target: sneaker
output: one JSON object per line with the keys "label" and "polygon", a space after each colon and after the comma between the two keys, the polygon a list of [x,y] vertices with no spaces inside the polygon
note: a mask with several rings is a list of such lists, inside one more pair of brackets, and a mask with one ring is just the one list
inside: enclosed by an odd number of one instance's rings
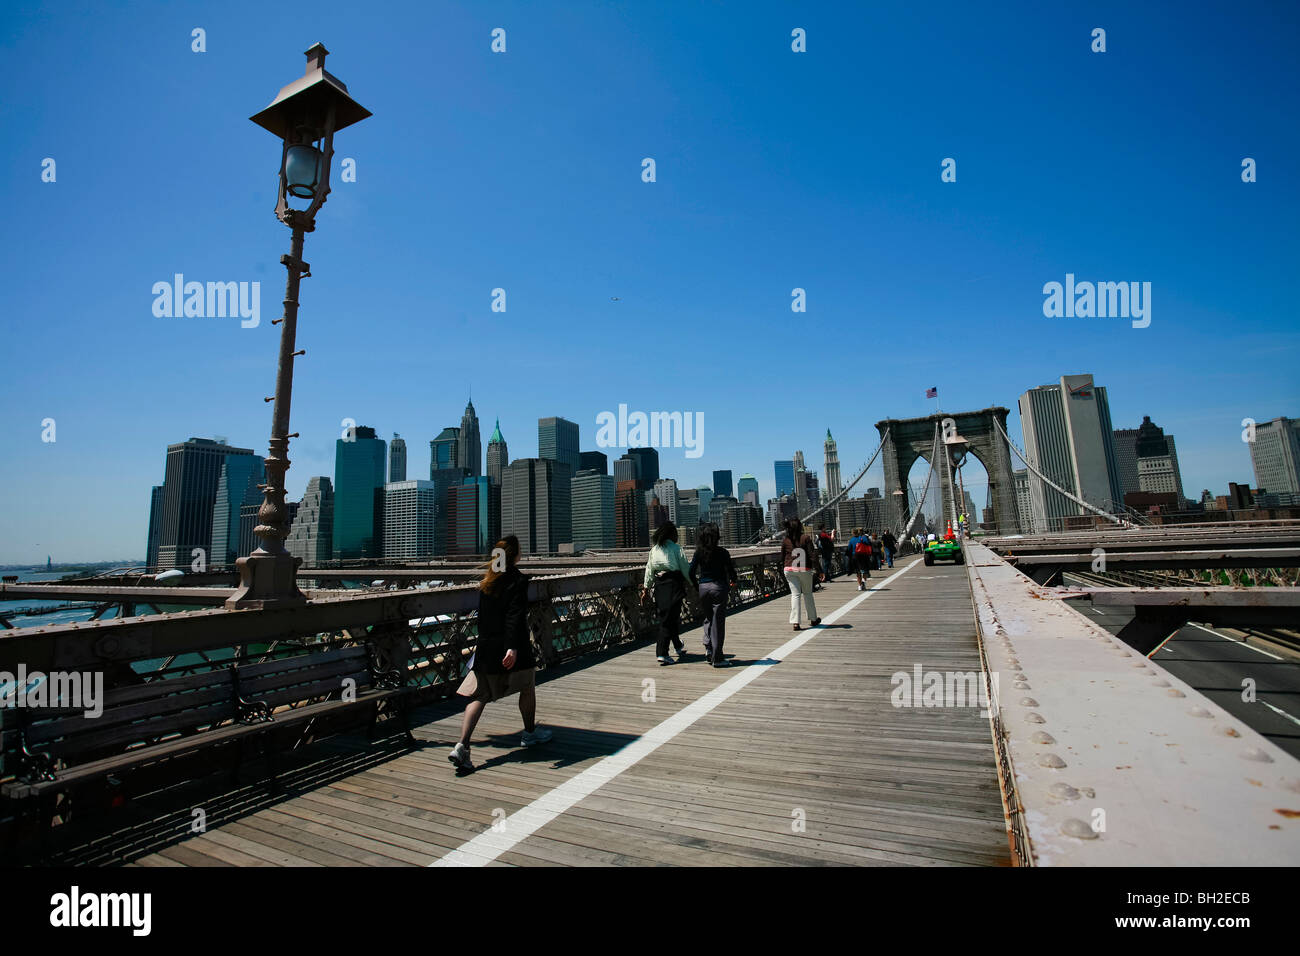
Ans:
{"label": "sneaker", "polygon": [[687,652],[684,645],[675,648],[675,650],[679,659],[687,657]]}
{"label": "sneaker", "polygon": [[814,619],[810,622],[810,626],[815,627],[820,625],[821,619],[820,617]]}
{"label": "sneaker", "polygon": [[448,759],[459,771],[469,772],[474,770],[470,756],[470,749],[462,743],[458,742],[449,754]]}
{"label": "sneaker", "polygon": [[712,666],[716,668],[731,667],[731,661],[724,659],[712,662]]}
{"label": "sneaker", "polygon": [[675,663],[671,657],[665,656],[661,656],[656,658],[660,666],[664,666],[671,665]]}
{"label": "sneaker", "polygon": [[792,627],[793,631],[798,631],[801,629],[799,624],[793,624]]}
{"label": "sneaker", "polygon": [[867,589],[866,588],[865,584],[859,583],[858,588],[859,591],[864,591]]}
{"label": "sneaker", "polygon": [[552,739],[554,733],[536,724],[533,732],[524,731],[522,737],[521,745],[527,747],[546,742]]}

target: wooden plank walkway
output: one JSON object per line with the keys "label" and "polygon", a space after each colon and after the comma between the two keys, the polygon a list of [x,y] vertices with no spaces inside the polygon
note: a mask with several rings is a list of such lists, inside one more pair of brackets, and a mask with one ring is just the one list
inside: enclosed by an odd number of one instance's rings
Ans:
{"label": "wooden plank walkway", "polygon": [[[988,722],[975,707],[896,708],[891,702],[891,674],[913,670],[980,671],[965,569],[916,563],[777,663],[763,659],[792,638],[785,597],[730,618],[726,648],[736,667],[711,669],[698,656],[666,669],[656,666],[652,645],[621,649],[570,665],[538,685],[539,720],[554,731],[554,741],[528,750],[519,749],[519,714],[513,700],[488,706],[476,734],[473,774],[457,778],[445,755],[459,735],[461,702],[440,703],[418,711],[420,749],[380,751],[351,736],[318,744],[315,762],[293,774],[280,797],[271,800],[255,787],[196,802],[210,815],[207,832],[181,837],[190,812],[177,815],[167,840],[140,841],[127,858],[142,866],[298,865],[430,865],[484,834],[500,832],[509,848],[488,854],[492,865],[1008,865],[1009,854]],[[513,815],[549,795],[631,744],[646,745],[646,733],[753,667],[763,671],[618,775],[518,839],[511,829],[530,817]],[[851,579],[842,577],[815,595],[823,619],[860,595]],[[700,630],[683,634],[689,650],[699,650]]]}

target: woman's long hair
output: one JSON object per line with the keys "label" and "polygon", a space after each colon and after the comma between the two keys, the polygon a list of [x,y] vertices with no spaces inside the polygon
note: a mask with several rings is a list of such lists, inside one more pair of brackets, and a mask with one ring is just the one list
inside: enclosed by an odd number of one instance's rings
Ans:
{"label": "woman's long hair", "polygon": [[714,550],[718,545],[720,540],[720,533],[717,525],[713,523],[708,523],[699,528],[695,558],[702,564],[706,564],[712,557]]}
{"label": "woman's long hair", "polygon": [[797,545],[803,535],[804,531],[801,521],[797,518],[791,518],[786,521],[785,528],[787,536],[793,542]]}
{"label": "woman's long hair", "polygon": [[655,546],[661,546],[668,541],[676,542],[678,538],[677,528],[672,521],[666,521],[655,530],[651,543]]}
{"label": "woman's long hair", "polygon": [[504,575],[505,571],[498,570],[499,561],[497,551],[504,552],[506,567],[506,572],[517,565],[520,555],[520,545],[517,536],[512,534],[504,537],[496,543],[493,558],[489,562],[484,576],[479,585],[480,590],[486,593],[493,593],[497,581]]}

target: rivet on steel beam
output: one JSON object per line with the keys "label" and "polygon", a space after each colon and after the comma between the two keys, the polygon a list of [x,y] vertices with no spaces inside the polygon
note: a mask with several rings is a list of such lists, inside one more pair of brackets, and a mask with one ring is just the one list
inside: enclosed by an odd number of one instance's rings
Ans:
{"label": "rivet on steel beam", "polygon": [[1017,681],[1013,683],[1013,689],[1022,690],[1027,690],[1031,689],[1029,683],[1025,681]]}
{"label": "rivet on steel beam", "polygon": [[1049,793],[1060,799],[1067,800],[1076,800],[1080,795],[1078,790],[1066,783],[1062,782],[1058,782],[1049,787]]}
{"label": "rivet on steel beam", "polygon": [[1037,760],[1038,764],[1045,768],[1060,769],[1068,765],[1057,754],[1040,754]]}
{"label": "rivet on steel beam", "polygon": [[1025,717],[1026,722],[1042,724],[1046,722],[1042,716],[1036,713],[1030,712]]}
{"label": "rivet on steel beam", "polygon": [[1241,755],[1246,759],[1261,762],[1269,763],[1273,762],[1273,758],[1261,749],[1257,747],[1250,747]]}
{"label": "rivet on steel beam", "polygon": [[1188,713],[1192,716],[1202,718],[1207,718],[1213,716],[1211,712],[1204,707],[1196,706],[1189,710]]}
{"label": "rivet on steel beam", "polygon": [[1175,688],[1172,688],[1166,691],[1167,696],[1177,698],[1181,698],[1185,696],[1183,693]]}
{"label": "rivet on steel beam", "polygon": [[1097,839],[1098,833],[1086,822],[1076,818],[1072,818],[1065,821],[1061,827],[1061,832],[1065,835],[1084,840]]}
{"label": "rivet on steel beam", "polygon": [[1050,745],[1056,743],[1055,739],[1049,734],[1043,731],[1036,731],[1030,738],[1033,743],[1044,745]]}
{"label": "rivet on steel beam", "polygon": [[1031,698],[1027,697],[1021,699],[1018,703],[1022,706],[1031,707],[1035,707],[1039,706],[1037,701]]}

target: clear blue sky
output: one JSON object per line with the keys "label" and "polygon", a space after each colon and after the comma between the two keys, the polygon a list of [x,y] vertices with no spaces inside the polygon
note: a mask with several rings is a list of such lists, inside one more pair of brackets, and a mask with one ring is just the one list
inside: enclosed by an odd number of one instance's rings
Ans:
{"label": "clear blue sky", "polygon": [[[704,457],[664,451],[661,469],[687,487],[709,481],[715,467],[756,474],[764,499],[773,491],[772,461],[800,448],[819,471],[825,429],[836,434],[846,477],[876,445],[876,420],[929,413],[924,388],[938,384],[945,409],[1011,406],[1024,389],[1084,371],[1109,388],[1115,426],[1135,427],[1146,413],[1177,437],[1186,492],[1252,478],[1239,421],[1300,414],[1296,280],[1300,139],[1295,121],[1300,5],[1284,2],[1096,4],[834,3],[474,3],[6,3],[0,17],[3,380],[0,384],[0,563],[143,557],[151,486],[162,481],[167,443],[216,434],[265,454],[284,271],[289,231],[273,218],[278,142],[247,119],[304,69],[302,52],[318,39],[331,50],[328,67],[375,116],[338,135],[336,156],[356,159],[357,182],[336,182],[305,249],[315,275],[303,284],[289,494],[300,496],[310,475],[333,473],[333,445],[345,416],[408,439],[412,475],[427,469],[428,439],[458,420],[471,386],[486,440],[498,415],[513,457],[536,455],[536,418],[557,413],[580,423],[586,449],[603,409],[703,411]],[[261,281],[262,325],[244,330],[236,319],[155,318],[151,286],[180,272],[197,281]],[[1044,318],[1042,286],[1070,272],[1082,279],[1152,282],[1152,322]],[[1242,157],[1258,161],[1258,183],[1240,181]],[[790,312],[792,288],[807,289],[807,314]],[[507,289],[508,312],[490,312],[492,288]],[[1092,28],[1107,29],[1107,53],[1090,52]],[[957,183],[939,181],[943,158],[957,159]],[[492,28],[506,29],[507,53],[490,52]],[[192,28],[206,29],[207,53],[191,52]],[[642,158],[656,159],[657,183],[641,182]],[[790,51],[793,28],[807,30],[807,53]],[[41,182],[42,158],[57,160],[57,182]],[[42,419],[55,418],[57,441],[41,442]]]}

